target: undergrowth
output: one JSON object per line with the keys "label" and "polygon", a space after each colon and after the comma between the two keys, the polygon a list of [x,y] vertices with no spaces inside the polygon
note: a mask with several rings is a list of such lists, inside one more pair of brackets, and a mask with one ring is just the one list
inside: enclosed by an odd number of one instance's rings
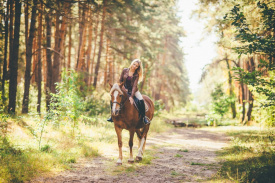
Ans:
{"label": "undergrowth", "polygon": [[217,175],[215,179],[222,180],[228,180],[236,182],[249,182],[268,183],[275,182],[275,174],[274,176],[275,168],[275,132],[274,128],[267,129],[263,130],[257,129],[250,129],[247,127],[240,128],[231,130],[227,130],[227,134],[231,136],[231,142],[230,146],[225,148],[220,152],[218,154],[219,158],[223,160],[222,166]]}
{"label": "undergrowth", "polygon": [[[53,121],[48,121],[45,125],[43,122],[43,115],[32,114],[34,115],[31,115],[8,117],[1,121],[0,156],[0,182],[6,183],[11,182],[25,182],[37,176],[42,176],[72,168],[72,163],[77,163],[80,158],[91,158],[99,156],[104,152],[117,147],[117,138],[113,123],[106,122],[107,116],[83,117],[79,118],[78,125],[73,127],[72,125],[66,123],[66,118],[65,118],[57,124]],[[161,114],[153,119],[148,136],[165,131],[171,127],[162,120],[164,114]],[[147,153],[141,163],[137,167],[144,165],[150,164],[153,156]],[[123,144],[127,146],[129,138],[128,130],[123,130]],[[131,172],[134,167],[126,167],[124,170]],[[137,138],[134,138],[134,145],[138,144]],[[72,134],[72,128],[76,128],[73,136]],[[43,132],[41,129],[41,122],[43,126]]]}

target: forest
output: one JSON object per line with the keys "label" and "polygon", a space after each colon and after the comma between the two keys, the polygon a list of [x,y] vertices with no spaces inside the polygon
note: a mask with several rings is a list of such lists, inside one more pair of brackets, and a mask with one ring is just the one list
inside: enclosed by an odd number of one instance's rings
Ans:
{"label": "forest", "polygon": [[[106,121],[110,114],[110,84],[118,83],[123,68],[128,68],[133,59],[139,58],[143,65],[143,81],[138,84],[139,91],[153,99],[155,111],[148,138],[173,130],[175,127],[166,121],[186,120],[194,126],[205,128],[213,133],[223,132],[232,137],[230,148],[221,151],[218,156],[226,159],[210,181],[255,182],[273,182],[275,178],[272,172],[275,170],[275,155],[274,150],[275,129],[275,1],[268,0],[197,0],[193,17],[205,22],[205,32],[214,34],[219,38],[216,43],[217,55],[209,64],[199,66],[203,68],[200,78],[200,89],[196,92],[190,90],[188,72],[185,61],[186,50],[182,45],[182,38],[188,36],[182,26],[178,3],[184,3],[183,0],[27,0],[0,0],[0,9],[0,151],[0,182],[26,182],[38,177],[69,170],[84,157],[87,161],[99,157],[106,157],[105,151],[117,143],[114,125]],[[124,165],[120,168],[111,166],[115,174],[134,171],[144,166],[150,166],[156,158],[156,150],[160,146],[153,146],[139,165]],[[177,182],[197,179],[186,178],[180,170],[168,170],[171,182]],[[185,158],[179,153],[189,153],[181,147],[174,157]],[[123,142],[127,145],[128,135],[124,131]],[[206,166],[206,162],[198,163],[190,162],[196,166]],[[239,127],[228,131],[222,127]],[[201,181],[210,180],[210,177],[202,177]]]}

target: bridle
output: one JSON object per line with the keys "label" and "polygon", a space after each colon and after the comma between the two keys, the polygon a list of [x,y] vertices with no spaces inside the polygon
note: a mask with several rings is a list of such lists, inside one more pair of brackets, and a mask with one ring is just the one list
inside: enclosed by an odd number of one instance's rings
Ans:
{"label": "bridle", "polygon": [[118,111],[121,111],[125,104],[127,100],[127,98],[123,101],[123,96],[125,95],[120,95],[122,98],[121,102],[120,103],[115,100],[113,103],[112,100],[110,101],[111,107],[111,109],[114,103],[115,103],[119,105],[119,107]]}

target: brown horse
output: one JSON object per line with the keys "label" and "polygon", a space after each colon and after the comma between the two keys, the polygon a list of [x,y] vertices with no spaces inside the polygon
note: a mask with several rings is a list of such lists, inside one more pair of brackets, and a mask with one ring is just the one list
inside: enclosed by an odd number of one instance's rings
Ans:
{"label": "brown horse", "polygon": [[[130,152],[130,159],[127,161],[132,164],[134,161],[132,150],[134,133],[136,132],[138,139],[139,139],[138,154],[136,157],[136,161],[141,161],[142,157],[145,147],[146,140],[150,125],[144,125],[142,119],[139,115],[139,113],[135,107],[135,106],[130,103],[128,95],[126,91],[123,86],[123,83],[120,84],[116,83],[113,85],[110,84],[111,88],[110,92],[111,98],[112,112],[112,118],[114,122],[114,126],[117,134],[119,151],[119,158],[117,162],[118,166],[122,164],[122,138],[121,134],[123,129],[128,130],[130,134],[129,142]],[[151,121],[153,117],[154,113],[154,105],[151,99],[147,96],[143,95],[143,98],[148,108],[146,115]]]}

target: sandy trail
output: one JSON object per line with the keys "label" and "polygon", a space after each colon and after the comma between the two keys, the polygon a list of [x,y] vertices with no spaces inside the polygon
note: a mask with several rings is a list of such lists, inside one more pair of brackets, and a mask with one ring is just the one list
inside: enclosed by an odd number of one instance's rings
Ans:
{"label": "sandy trail", "polygon": [[[146,145],[147,149],[152,148],[154,158],[149,165],[139,165],[130,165],[126,163],[127,160],[122,161],[125,164],[120,167],[115,166],[116,159],[115,159],[108,154],[104,154],[100,157],[95,158],[91,161],[83,160],[73,165],[73,169],[63,172],[55,177],[41,177],[31,181],[32,182],[55,183],[64,183],[79,182],[83,183],[102,182],[121,182],[130,183],[148,182],[152,183],[159,182],[205,182],[215,174],[220,166],[215,152],[221,149],[227,145],[228,139],[223,133],[215,133],[200,129],[186,128],[175,128],[168,132],[162,133],[148,139]],[[125,159],[127,159],[129,153],[127,148],[123,153]]]}

